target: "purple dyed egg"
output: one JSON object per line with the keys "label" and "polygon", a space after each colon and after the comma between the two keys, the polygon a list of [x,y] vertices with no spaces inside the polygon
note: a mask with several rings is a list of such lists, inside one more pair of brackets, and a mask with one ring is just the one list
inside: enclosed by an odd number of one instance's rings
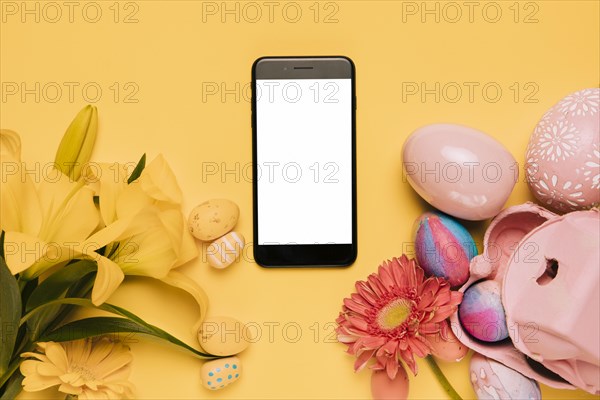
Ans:
{"label": "purple dyed egg", "polygon": [[469,265],[472,258],[477,255],[477,249],[474,240],[466,229],[454,219],[442,213],[426,212],[415,223],[415,247],[416,257],[419,264],[427,274],[445,278],[453,288],[463,285],[469,279]]}
{"label": "purple dyed egg", "polygon": [[491,280],[487,280],[475,284],[469,287],[464,293],[462,302],[459,307],[458,312],[459,319],[464,329],[471,335],[477,339],[487,342],[497,342],[505,339],[509,336],[507,327],[505,314],[501,299],[501,288],[498,282]]}

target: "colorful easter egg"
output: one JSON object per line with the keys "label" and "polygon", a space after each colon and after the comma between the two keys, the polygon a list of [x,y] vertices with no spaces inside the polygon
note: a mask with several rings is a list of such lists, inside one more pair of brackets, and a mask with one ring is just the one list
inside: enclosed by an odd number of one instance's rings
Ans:
{"label": "colorful easter egg", "polygon": [[456,287],[462,285],[468,280],[470,260],[478,253],[474,240],[466,229],[459,223],[452,218],[441,213],[427,212],[417,219],[415,223],[415,247],[416,257],[419,264],[427,274],[442,277],[448,280],[451,286]]}
{"label": "colorful easter egg", "polygon": [[450,124],[433,124],[417,129],[405,141],[402,152],[405,177],[414,190],[426,201],[441,211],[458,218],[469,220],[482,220],[490,218],[499,213],[509,196],[518,178],[519,168],[514,158],[500,142],[480,131],[469,127]]}
{"label": "colorful easter egg", "polygon": [[507,327],[505,314],[501,300],[501,285],[496,281],[489,280],[479,282],[469,287],[464,293],[463,299],[458,310],[458,315],[462,326],[468,333],[477,339],[487,342],[496,342],[506,339],[509,335]]}
{"label": "colorful easter egg", "polygon": [[526,153],[526,171],[527,181],[533,194],[544,206],[559,212],[587,209],[600,204],[600,88],[589,88],[568,95],[547,111],[537,125],[530,138]]}
{"label": "colorful easter egg", "polygon": [[241,363],[239,357],[229,357],[206,362],[201,369],[201,379],[204,387],[210,390],[218,390],[223,388],[238,380],[241,374]]}
{"label": "colorful easter egg", "polygon": [[194,208],[191,212],[188,219],[188,227],[191,234],[198,239],[204,241],[212,241],[224,235],[228,232],[233,229],[237,222],[239,217],[239,209],[236,203],[226,199],[213,199],[204,202]]}
{"label": "colorful easter egg", "polygon": [[477,353],[474,353],[470,363],[470,380],[478,400],[536,400],[541,399],[541,392],[538,383],[534,380],[530,379],[498,362]]}
{"label": "colorful easter egg", "polygon": [[209,265],[220,270],[226,268],[239,259],[242,253],[245,243],[244,236],[237,232],[230,232],[224,236],[220,237],[209,245],[206,252]]}
{"label": "colorful easter egg", "polygon": [[395,379],[390,379],[385,370],[381,370],[373,371],[371,377],[371,391],[373,400],[403,400],[408,398],[409,386],[409,380],[405,370],[402,367],[398,369]]}

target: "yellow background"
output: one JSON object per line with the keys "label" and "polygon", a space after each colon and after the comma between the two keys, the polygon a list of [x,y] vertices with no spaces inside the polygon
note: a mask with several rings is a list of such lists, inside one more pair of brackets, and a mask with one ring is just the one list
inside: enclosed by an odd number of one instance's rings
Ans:
{"label": "yellow background", "polygon": [[[543,112],[566,94],[599,84],[599,2],[591,1],[476,2],[471,21],[465,3],[372,1],[296,2],[303,15],[293,24],[296,9],[277,1],[271,22],[265,4],[258,1],[263,16],[255,23],[255,11],[239,1],[239,23],[231,13],[221,22],[221,2],[169,1],[96,2],[103,14],[96,24],[85,20],[81,12],[86,3],[76,2],[72,23],[63,2],[61,20],[45,2],[26,1],[28,9],[39,7],[39,16],[21,13],[24,2],[2,1],[0,72],[3,85],[0,125],[21,133],[24,160],[50,162],[70,118],[86,103],[81,87],[101,86],[102,94],[96,103],[100,114],[100,132],[93,159],[99,161],[136,162],[144,151],[151,158],[163,152],[174,170],[185,195],[184,213],[205,199],[225,197],[237,201],[242,214],[236,229],[252,240],[252,200],[248,166],[251,161],[250,105],[246,99],[252,61],[263,55],[348,55],[357,66],[358,219],[359,255],[355,265],[347,269],[303,270],[266,270],[247,260],[224,271],[210,269],[202,257],[181,269],[204,286],[211,299],[210,315],[227,315],[262,326],[262,335],[242,356],[244,372],[239,382],[215,394],[200,387],[200,362],[187,354],[142,337],[133,338],[134,366],[132,376],[139,398],[177,398],[370,399],[369,372],[353,373],[353,358],[344,353],[345,347],[332,341],[333,322],[356,280],[365,279],[381,261],[410,250],[412,222],[428,207],[401,178],[401,147],[406,137],[419,126],[439,122],[462,123],[483,130],[503,143],[522,165],[527,138]],[[128,279],[111,300],[192,344],[196,341],[190,330],[197,312],[194,301],[176,290],[146,279]],[[445,398],[424,361],[419,363],[419,375],[411,380],[410,398]],[[446,375],[464,397],[473,398],[466,360],[458,364],[441,363]],[[438,103],[433,95],[403,97],[403,87],[424,83],[428,89],[455,83],[465,90],[455,103],[455,92],[442,93]],[[522,177],[506,205],[516,205],[532,198]],[[38,81],[40,98],[6,94],[7,89],[24,82],[31,90]],[[542,386],[544,398],[594,398],[582,392],[553,390]],[[239,172],[201,178],[207,162]],[[206,88],[223,83],[228,90],[240,86],[237,94],[207,96]],[[495,102],[480,91],[485,84],[502,88],[502,96]],[[487,222],[467,225],[479,243]],[[480,85],[470,100],[465,81]],[[124,95],[136,89],[135,103],[125,102]],[[71,100],[65,82],[78,83]],[[336,22],[324,23],[325,16],[333,11]],[[202,13],[214,6],[220,10],[215,16]],[[93,20],[95,9],[88,5],[86,17]],[[64,90],[58,98],[53,81]],[[422,14],[424,7],[440,14]],[[121,92],[115,99],[115,81]],[[138,22],[123,23],[126,16]],[[456,5],[463,15],[457,20]],[[320,12],[315,23],[315,6]]]}

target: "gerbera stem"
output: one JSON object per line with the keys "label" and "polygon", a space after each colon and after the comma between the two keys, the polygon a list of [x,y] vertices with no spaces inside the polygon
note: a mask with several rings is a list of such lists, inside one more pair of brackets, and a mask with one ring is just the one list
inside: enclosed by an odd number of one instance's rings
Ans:
{"label": "gerbera stem", "polygon": [[452,400],[463,400],[460,396],[455,390],[445,376],[439,367],[432,355],[428,355],[425,359],[431,368],[434,374],[445,391]]}

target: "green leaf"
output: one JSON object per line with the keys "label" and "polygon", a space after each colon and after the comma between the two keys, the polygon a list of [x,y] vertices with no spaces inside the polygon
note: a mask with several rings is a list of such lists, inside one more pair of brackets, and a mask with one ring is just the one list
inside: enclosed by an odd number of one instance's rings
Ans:
{"label": "green leaf", "polygon": [[5,257],[4,250],[4,245],[5,233],[3,229],[1,232],[0,230],[0,257],[3,258]]}
{"label": "green leaf", "polygon": [[86,275],[97,270],[96,262],[89,260],[79,260],[58,270],[38,285],[31,295],[27,303],[26,311],[28,312],[35,308],[52,300],[55,300],[63,296],[68,289]]}
{"label": "green leaf", "polygon": [[[96,263],[90,260],[79,260],[60,269],[43,281],[32,293],[27,303],[26,312],[27,312],[51,301],[64,297],[69,288],[77,284],[83,278],[97,270]],[[43,312],[37,313],[27,321],[27,326],[30,332],[31,338],[35,341],[44,330],[60,315],[61,311],[62,305],[55,305],[57,306],[45,308]]]}
{"label": "green leaf", "polygon": [[128,179],[127,183],[130,184],[137,179],[138,179],[145,167],[146,159],[146,154],[144,153]]}
{"label": "green leaf", "polygon": [[[96,274],[92,273],[85,276],[79,281],[69,288],[65,296],[67,298],[87,298],[91,292],[95,281]],[[47,325],[44,331],[50,331],[56,329],[73,309],[76,305],[64,305],[52,322]]]}
{"label": "green leaf", "polygon": [[40,341],[50,341],[59,342],[77,340],[112,333],[144,333],[150,335],[154,335],[153,331],[125,318],[115,317],[93,317],[75,321],[67,324],[56,330],[44,336]]}
{"label": "green leaf", "polygon": [[15,372],[11,377],[6,384],[3,390],[5,391],[0,395],[0,400],[11,400],[15,399],[17,395],[21,392],[22,388],[22,383],[24,376],[19,372]]}
{"label": "green leaf", "polygon": [[217,356],[211,354],[200,352],[163,330],[153,325],[147,323],[132,313],[124,309],[117,306],[106,303],[98,307],[104,310],[110,312],[120,315],[154,331],[152,335],[161,339],[168,341],[193,353],[204,358],[217,358]]}
{"label": "green leaf", "polygon": [[22,305],[22,313],[26,312],[25,311],[25,308],[30,296],[37,287],[39,282],[39,278],[37,276],[36,278],[29,280],[25,281],[25,282],[21,289],[21,299],[23,304]]}
{"label": "green leaf", "polygon": [[217,356],[199,351],[161,329],[153,325],[147,323],[134,314],[117,306],[111,305],[106,303],[96,307],[89,299],[65,298],[53,301],[39,307],[23,317],[20,323],[23,323],[34,313],[44,308],[59,304],[71,304],[103,310],[115,314],[120,315],[125,318],[105,317],[96,317],[79,320],[66,324],[42,336],[38,341],[67,341],[96,336],[108,333],[139,333],[149,335],[171,343],[184,349],[202,358],[219,358]]}
{"label": "green leaf", "polygon": [[0,377],[6,372],[12,356],[18,332],[19,322],[21,315],[21,306],[22,308],[20,293],[16,279],[11,273],[6,264],[4,258],[0,258],[0,352]]}

